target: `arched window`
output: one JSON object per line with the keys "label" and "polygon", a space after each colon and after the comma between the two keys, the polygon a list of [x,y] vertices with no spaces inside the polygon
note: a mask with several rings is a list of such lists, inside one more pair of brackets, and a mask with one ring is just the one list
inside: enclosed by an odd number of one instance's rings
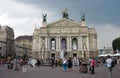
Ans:
{"label": "arched window", "polygon": [[56,48],[56,41],[53,37],[51,40],[51,50],[55,50]]}
{"label": "arched window", "polygon": [[61,41],[61,48],[62,50],[66,50],[67,48],[67,44],[66,46],[67,43],[65,38],[64,37]]}
{"label": "arched window", "polygon": [[77,40],[78,39],[74,38],[72,40],[72,48],[73,50],[77,50],[78,46],[77,44]]}

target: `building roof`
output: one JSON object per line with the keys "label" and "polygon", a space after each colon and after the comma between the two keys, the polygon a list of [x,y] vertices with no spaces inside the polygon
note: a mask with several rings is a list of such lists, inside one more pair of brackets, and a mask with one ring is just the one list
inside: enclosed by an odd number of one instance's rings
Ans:
{"label": "building roof", "polygon": [[32,40],[32,36],[30,35],[31,36],[27,35],[23,35],[25,36],[20,36],[15,39],[16,40],[22,40],[23,39],[28,40]]}

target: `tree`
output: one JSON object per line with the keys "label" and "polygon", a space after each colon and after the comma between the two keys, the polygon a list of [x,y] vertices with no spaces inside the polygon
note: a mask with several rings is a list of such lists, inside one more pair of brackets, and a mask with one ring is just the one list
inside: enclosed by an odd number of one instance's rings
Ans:
{"label": "tree", "polygon": [[114,39],[112,43],[112,46],[114,51],[119,50],[120,50],[120,37],[119,37],[115,39]]}

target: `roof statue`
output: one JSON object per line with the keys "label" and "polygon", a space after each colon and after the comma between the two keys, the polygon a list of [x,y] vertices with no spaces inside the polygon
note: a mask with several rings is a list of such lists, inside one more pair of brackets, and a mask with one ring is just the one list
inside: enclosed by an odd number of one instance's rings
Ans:
{"label": "roof statue", "polygon": [[81,21],[85,21],[85,13],[81,13],[82,17],[81,15]]}
{"label": "roof statue", "polygon": [[46,20],[47,14],[46,13],[41,15],[43,16],[43,22],[46,22],[47,18]]}
{"label": "roof statue", "polygon": [[62,9],[62,17],[68,19],[69,14],[67,12],[68,9],[64,9],[63,11]]}

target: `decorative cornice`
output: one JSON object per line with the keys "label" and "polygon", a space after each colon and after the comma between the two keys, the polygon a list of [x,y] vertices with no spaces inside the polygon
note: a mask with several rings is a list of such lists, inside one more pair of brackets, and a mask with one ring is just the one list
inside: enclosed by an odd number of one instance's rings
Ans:
{"label": "decorative cornice", "polygon": [[47,26],[80,26],[80,24],[76,22],[69,19],[68,19],[63,18],[59,20],[52,23],[47,24]]}

